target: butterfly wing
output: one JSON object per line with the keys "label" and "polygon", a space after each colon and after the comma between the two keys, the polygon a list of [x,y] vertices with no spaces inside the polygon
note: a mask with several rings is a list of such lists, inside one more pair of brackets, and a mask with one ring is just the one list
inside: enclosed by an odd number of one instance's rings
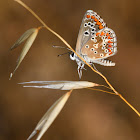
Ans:
{"label": "butterfly wing", "polygon": [[94,62],[100,59],[104,59],[113,55],[116,54],[117,50],[117,41],[116,36],[113,30],[109,28],[107,28],[107,27],[99,31],[89,39],[85,45],[81,48],[81,53],[84,57],[88,59],[87,62],[92,61],[90,62]]}
{"label": "butterfly wing", "polygon": [[81,52],[81,48],[89,41],[87,40],[91,40],[89,39],[97,33],[97,32],[107,26],[106,25],[106,24],[100,17],[97,13],[91,10],[88,10],[85,14],[83,18],[79,32],[79,33],[76,46],[76,51],[78,54],[82,54],[79,52]]}
{"label": "butterfly wing", "polygon": [[[117,41],[116,36],[113,30],[106,27],[106,23],[103,20],[97,13],[91,10],[88,10],[85,14],[83,18],[79,32],[79,33],[76,46],[76,52],[84,58],[86,62],[90,64],[95,63],[106,66],[113,66],[116,64],[106,60],[104,60],[104,59],[113,55],[117,52]],[[80,79],[82,75],[82,69],[84,68],[84,64],[83,63],[77,56],[74,57],[78,65],[78,69],[79,77]],[[82,66],[80,65],[83,64]]]}

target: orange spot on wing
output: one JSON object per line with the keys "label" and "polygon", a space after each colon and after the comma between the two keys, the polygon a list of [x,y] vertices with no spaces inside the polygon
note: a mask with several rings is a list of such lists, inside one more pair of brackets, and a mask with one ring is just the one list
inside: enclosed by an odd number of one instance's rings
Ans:
{"label": "orange spot on wing", "polygon": [[98,21],[96,23],[97,25],[101,25],[102,23]]}
{"label": "orange spot on wing", "polygon": [[96,17],[92,16],[91,15],[91,19],[94,19]]}
{"label": "orange spot on wing", "polygon": [[106,36],[109,36],[109,33],[106,33]]}
{"label": "orange spot on wing", "polygon": [[99,25],[99,29],[105,28],[101,25]]}
{"label": "orange spot on wing", "polygon": [[85,16],[88,18],[90,18],[90,15]]}
{"label": "orange spot on wing", "polygon": [[108,47],[112,47],[109,43]]}
{"label": "orange spot on wing", "polygon": [[111,55],[112,53],[111,49],[108,49],[110,53],[108,54]]}
{"label": "orange spot on wing", "polygon": [[108,43],[113,43],[113,42],[109,40]]}
{"label": "orange spot on wing", "polygon": [[108,38],[108,39],[112,39],[109,35]]}
{"label": "orange spot on wing", "polygon": [[96,37],[97,36],[101,33],[96,33]]}
{"label": "orange spot on wing", "polygon": [[104,32],[101,32],[100,36],[101,34],[101,36],[105,34]]}
{"label": "orange spot on wing", "polygon": [[95,18],[94,21],[97,22],[99,20]]}

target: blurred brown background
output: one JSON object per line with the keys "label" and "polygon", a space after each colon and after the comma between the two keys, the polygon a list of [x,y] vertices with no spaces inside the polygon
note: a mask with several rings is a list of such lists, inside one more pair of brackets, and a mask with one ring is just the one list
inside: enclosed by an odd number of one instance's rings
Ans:
{"label": "blurred brown background", "polygon": [[[16,60],[21,50],[20,47],[10,53],[9,49],[20,36],[22,34],[27,30],[31,28],[40,26],[40,24],[29,12],[12,0],[5,1],[1,0],[0,3],[0,44],[1,48],[0,55],[0,86],[0,140],[26,140],[35,127],[37,123],[50,106],[61,96],[65,93],[64,91],[41,89],[24,88],[16,83],[27,81],[36,80],[78,80],[77,67],[76,63],[70,60],[68,54],[58,58],[57,55],[68,51],[64,49],[55,49],[51,47],[55,45],[65,46],[60,40],[51,33],[44,29],[40,31],[36,40],[11,81],[8,80],[10,72],[15,68]],[[96,65],[97,69],[105,75],[115,88],[118,91],[137,109],[140,111],[140,38],[140,17],[140,0],[35,0],[23,0],[28,5],[53,29],[63,37],[75,48],[78,32],[83,16],[88,9],[92,9],[101,15],[108,26],[114,30],[118,39],[118,54],[109,59],[116,62],[116,67],[105,67]],[[84,89],[86,90],[75,90],[62,111],[53,124],[45,134],[41,140],[126,140],[139,140],[140,134],[140,119],[122,100],[115,96],[99,92],[92,91]],[[99,76],[86,67],[87,69],[83,74],[82,80],[92,81],[101,84],[105,84],[104,80]]]}

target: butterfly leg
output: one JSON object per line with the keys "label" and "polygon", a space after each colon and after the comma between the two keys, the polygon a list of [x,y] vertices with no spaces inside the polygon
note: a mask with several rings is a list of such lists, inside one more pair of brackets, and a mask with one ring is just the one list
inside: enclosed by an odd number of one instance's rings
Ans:
{"label": "butterfly leg", "polygon": [[97,68],[95,66],[93,62],[92,65],[93,67],[97,72],[102,73],[100,72],[99,72]]}
{"label": "butterfly leg", "polygon": [[81,79],[82,75],[82,69],[84,69],[84,63],[80,62],[78,63],[78,67],[77,71],[78,69],[79,79]]}

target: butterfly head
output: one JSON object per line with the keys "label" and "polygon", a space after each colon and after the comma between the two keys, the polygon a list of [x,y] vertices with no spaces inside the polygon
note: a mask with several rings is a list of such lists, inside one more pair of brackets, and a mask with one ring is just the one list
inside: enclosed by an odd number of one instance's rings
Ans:
{"label": "butterfly head", "polygon": [[72,60],[76,60],[76,57],[74,52],[73,51],[70,55],[70,59]]}

